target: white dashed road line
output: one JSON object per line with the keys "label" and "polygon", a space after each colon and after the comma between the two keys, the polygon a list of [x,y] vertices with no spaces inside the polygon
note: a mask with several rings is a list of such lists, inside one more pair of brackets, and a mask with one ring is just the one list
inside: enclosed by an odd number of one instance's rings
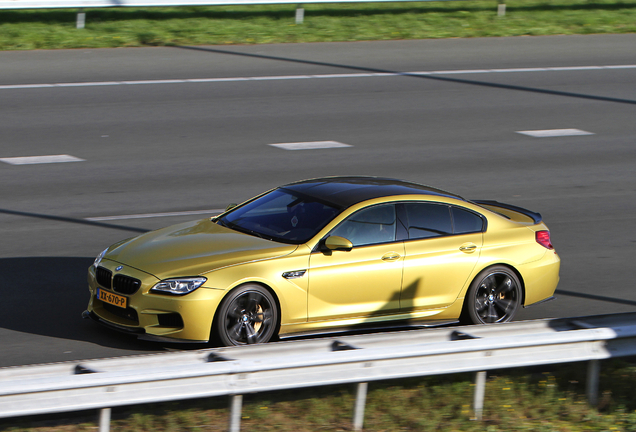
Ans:
{"label": "white dashed road line", "polygon": [[54,83],[19,84],[5,85],[0,85],[0,90],[30,89],[76,87],[118,86],[133,85],[158,85],[192,83],[210,83],[256,81],[313,79],[383,77],[412,76],[479,74],[548,72],[632,69],[636,69],[636,65],[611,65],[607,66],[547,67],[525,68],[491,69],[461,70],[451,70],[408,72],[357,73],[345,74],[332,74],[277,76],[236,77],[216,78],[180,79],[146,80],[110,81],[98,82]]}
{"label": "white dashed road line", "polygon": [[351,145],[345,144],[339,142],[333,141],[318,141],[314,142],[304,142],[284,143],[268,144],[271,146],[286,150],[305,150],[318,149],[337,148],[352,147]]}
{"label": "white dashed road line", "polygon": [[539,138],[552,137],[575,136],[590,135],[594,135],[594,133],[581,130],[577,129],[553,129],[549,130],[535,130],[521,131],[517,131],[517,133],[525,135]]}
{"label": "white dashed road line", "polygon": [[191,215],[208,214],[212,216],[222,213],[225,209],[212,209],[208,210],[202,210],[190,211],[174,212],[154,213],[144,214],[124,215],[99,217],[85,218],[85,220],[90,221],[107,221],[118,220],[137,219],[148,218],[165,217],[184,216]]}
{"label": "white dashed road line", "polygon": [[2,162],[13,165],[41,164],[59,163],[70,162],[79,162],[85,160],[73,156],[67,155],[49,155],[45,156],[40,156],[18,157],[0,158],[0,162]]}

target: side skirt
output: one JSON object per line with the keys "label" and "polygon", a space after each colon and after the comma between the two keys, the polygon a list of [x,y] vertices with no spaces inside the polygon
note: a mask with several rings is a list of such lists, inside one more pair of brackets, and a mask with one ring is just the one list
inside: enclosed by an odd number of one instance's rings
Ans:
{"label": "side skirt", "polygon": [[381,323],[369,323],[352,325],[339,327],[335,327],[319,330],[297,331],[283,334],[278,336],[280,340],[302,337],[321,335],[322,336],[327,336],[336,334],[341,335],[350,333],[371,332],[386,330],[405,330],[429,328],[445,326],[459,323],[459,320],[440,320],[426,321],[404,320]]}

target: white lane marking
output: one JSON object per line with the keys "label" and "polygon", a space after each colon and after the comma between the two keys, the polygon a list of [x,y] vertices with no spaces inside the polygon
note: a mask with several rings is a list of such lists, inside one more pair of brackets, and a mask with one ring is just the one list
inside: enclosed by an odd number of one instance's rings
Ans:
{"label": "white lane marking", "polygon": [[546,137],[554,137],[573,136],[590,135],[594,135],[594,133],[585,131],[578,129],[552,129],[550,130],[535,130],[521,131],[517,131],[517,133],[529,136],[541,138]]}
{"label": "white lane marking", "polygon": [[345,144],[339,142],[333,141],[318,141],[314,142],[306,142],[284,143],[268,144],[271,146],[286,150],[301,150],[320,149],[335,148],[352,147],[351,145]]}
{"label": "white lane marking", "polygon": [[168,217],[180,216],[193,215],[205,214],[216,215],[222,213],[225,209],[212,209],[208,210],[185,211],[179,212],[170,212],[158,213],[142,214],[124,215],[99,217],[85,218],[85,220],[92,221],[108,221],[115,220],[138,219],[145,218]]}
{"label": "white lane marking", "polygon": [[48,155],[44,156],[15,157],[4,158],[0,158],[0,162],[2,162],[13,165],[41,164],[55,163],[74,162],[79,162],[85,160],[73,156],[67,155]]}
{"label": "white lane marking", "polygon": [[19,84],[7,85],[0,85],[0,90],[78,87],[137,85],[179,84],[188,83],[211,83],[255,81],[314,79],[382,77],[411,76],[449,75],[466,74],[509,73],[568,71],[609,70],[622,69],[636,69],[636,65],[610,65],[606,66],[549,67],[494,69],[460,70],[444,70],[436,71],[365,73],[337,74],[267,76],[211,78],[183,79],[146,80],[62,83]]}

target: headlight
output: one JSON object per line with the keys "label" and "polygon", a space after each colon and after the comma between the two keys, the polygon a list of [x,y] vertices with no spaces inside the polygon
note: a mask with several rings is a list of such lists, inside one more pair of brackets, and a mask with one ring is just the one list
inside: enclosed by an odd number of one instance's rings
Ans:
{"label": "headlight", "polygon": [[94,267],[97,268],[108,250],[108,248],[106,248],[97,256],[93,264]]}
{"label": "headlight", "polygon": [[190,278],[182,278],[168,279],[161,281],[152,287],[150,292],[165,293],[177,295],[182,295],[187,294],[195,290],[205,283],[207,279],[204,277],[194,277]]}

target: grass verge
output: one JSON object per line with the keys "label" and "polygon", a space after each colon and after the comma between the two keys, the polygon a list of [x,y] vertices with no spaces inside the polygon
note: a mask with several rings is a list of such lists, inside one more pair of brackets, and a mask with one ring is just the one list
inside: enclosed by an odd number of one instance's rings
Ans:
{"label": "grass verge", "polygon": [[473,0],[457,2],[364,3],[354,4],[305,4],[305,23],[296,25],[294,21],[295,6],[285,5],[159,8],[136,9],[132,8],[90,9],[86,11],[86,28],[82,30],[75,29],[76,10],[0,10],[0,50],[156,46],[176,45],[241,44],[419,39],[434,38],[608,33],[636,33],[636,0],[511,0],[507,2],[507,14],[503,17],[497,17],[497,2],[490,0]]}
{"label": "grass verge", "polygon": [[[373,383],[369,387],[365,417],[365,431],[535,431],[539,432],[636,431],[636,399],[633,392],[636,387],[636,358],[629,361],[607,361],[603,363],[600,385],[600,401],[598,409],[590,408],[585,399],[586,363],[581,363],[551,367],[491,372],[487,384],[483,422],[471,421],[471,407],[474,388],[471,374],[463,374]],[[355,387],[350,385],[317,388],[246,395],[242,415],[242,430],[277,431],[351,431],[351,420],[355,398]],[[207,399],[115,409],[110,429],[118,431],[224,431],[228,424],[228,398]],[[36,419],[13,419],[14,424],[0,422],[0,430],[40,432],[59,431],[67,432],[94,431],[97,424],[81,419],[72,422],[52,419],[46,421]]]}

